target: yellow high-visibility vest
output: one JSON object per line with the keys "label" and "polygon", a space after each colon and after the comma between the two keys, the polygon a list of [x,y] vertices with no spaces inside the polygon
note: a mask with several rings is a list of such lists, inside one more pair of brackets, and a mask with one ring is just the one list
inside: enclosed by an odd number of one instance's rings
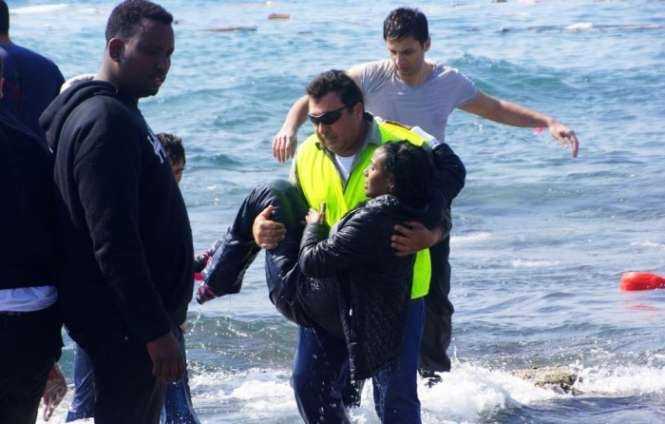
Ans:
{"label": "yellow high-visibility vest", "polygon": [[[318,137],[314,133],[299,147],[295,159],[297,183],[301,189],[310,208],[318,209],[322,203],[326,203],[326,222],[331,227],[336,223],[348,212],[367,199],[364,188],[365,179],[364,171],[370,165],[373,153],[380,145],[368,143],[358,155],[355,160],[353,167],[345,185],[333,161],[332,154],[319,145]],[[429,248],[417,253],[412,281],[411,294],[411,299],[417,299],[428,295],[431,277],[431,265]],[[417,146],[422,146],[425,141],[422,137],[400,124],[388,121],[384,122],[376,121],[379,129],[381,144],[402,140],[406,140]]]}

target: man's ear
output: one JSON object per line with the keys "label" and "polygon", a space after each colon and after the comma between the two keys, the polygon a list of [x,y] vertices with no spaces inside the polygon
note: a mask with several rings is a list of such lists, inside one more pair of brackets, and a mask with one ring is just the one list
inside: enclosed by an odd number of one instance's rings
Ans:
{"label": "man's ear", "polygon": [[364,114],[364,104],[361,102],[359,102],[354,105],[352,110],[354,115],[362,117]]}
{"label": "man's ear", "polygon": [[119,38],[112,38],[108,43],[108,49],[110,58],[115,62],[119,63],[122,62],[124,55],[125,41]]}

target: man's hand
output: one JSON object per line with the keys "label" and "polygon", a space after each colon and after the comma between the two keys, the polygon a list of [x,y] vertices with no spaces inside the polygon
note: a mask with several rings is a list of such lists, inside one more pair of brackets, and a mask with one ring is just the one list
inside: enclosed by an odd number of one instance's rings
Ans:
{"label": "man's hand", "polygon": [[553,120],[548,126],[548,129],[553,138],[561,145],[565,147],[570,147],[573,158],[577,157],[579,148],[579,142],[576,135],[574,131],[570,130],[568,127],[557,121]]}
{"label": "man's hand", "polygon": [[145,344],[149,355],[153,363],[153,374],[160,382],[165,383],[176,381],[182,377],[186,367],[178,342],[170,330],[168,333],[152,341]]}
{"label": "man's hand", "polygon": [[391,236],[391,247],[396,250],[396,256],[405,256],[416,253],[421,250],[427,249],[440,241],[442,236],[440,227],[430,230],[421,223],[416,221],[409,221],[401,225],[394,226],[395,233]]}
{"label": "man's hand", "polygon": [[273,155],[277,160],[278,162],[282,163],[294,156],[297,143],[296,131],[286,130],[282,128],[273,139],[272,147]]}
{"label": "man's hand", "polygon": [[275,206],[270,205],[263,210],[255,219],[252,228],[252,233],[256,244],[262,248],[269,250],[275,248],[279,243],[285,237],[286,229],[283,224],[270,219],[275,209]]}

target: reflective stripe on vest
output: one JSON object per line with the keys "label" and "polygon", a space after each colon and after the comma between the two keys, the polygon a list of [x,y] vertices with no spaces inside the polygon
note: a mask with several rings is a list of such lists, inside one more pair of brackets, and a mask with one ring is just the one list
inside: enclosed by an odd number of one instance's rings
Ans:
{"label": "reflective stripe on vest", "polygon": [[[330,153],[318,145],[318,138],[314,133],[299,147],[296,156],[296,174],[299,185],[310,207],[318,210],[322,203],[326,203],[326,222],[331,227],[341,219],[346,213],[354,208],[359,204],[367,200],[364,188],[365,179],[364,171],[371,163],[371,159],[374,151],[379,145],[369,144],[360,152],[356,158],[354,166],[345,185],[335,165]],[[419,252],[416,256],[411,291],[411,299],[418,299],[428,294],[431,277],[431,265],[429,248]],[[400,124],[389,122],[381,122],[377,120],[381,138],[381,144],[395,141],[406,140],[419,147],[424,144],[424,139]]]}

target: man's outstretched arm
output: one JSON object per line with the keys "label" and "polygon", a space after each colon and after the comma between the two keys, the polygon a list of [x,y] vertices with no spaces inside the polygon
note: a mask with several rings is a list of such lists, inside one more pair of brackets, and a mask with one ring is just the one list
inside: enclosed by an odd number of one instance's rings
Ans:
{"label": "man's outstretched arm", "polygon": [[308,96],[306,95],[297,100],[290,109],[280,130],[273,139],[272,150],[273,148],[273,156],[281,163],[293,157],[297,144],[297,134],[298,130],[306,120],[308,111]]}
{"label": "man's outstretched arm", "polygon": [[474,98],[459,108],[465,111],[499,123],[521,127],[528,127],[533,128],[538,127],[547,128],[554,139],[560,144],[565,147],[570,147],[573,157],[577,157],[579,146],[579,142],[574,132],[564,125],[552,117],[508,101],[497,99],[480,92]]}

